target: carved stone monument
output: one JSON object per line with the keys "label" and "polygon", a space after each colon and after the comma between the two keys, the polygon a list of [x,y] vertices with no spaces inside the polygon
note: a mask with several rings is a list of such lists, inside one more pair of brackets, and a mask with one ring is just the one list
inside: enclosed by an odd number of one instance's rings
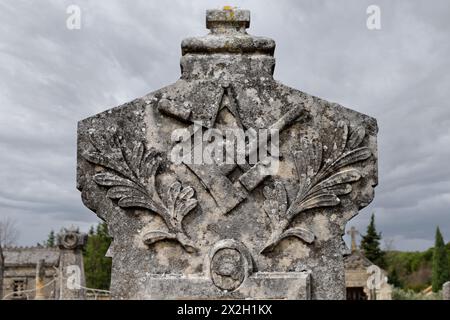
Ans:
{"label": "carved stone monument", "polygon": [[[342,237],[347,222],[372,201],[377,179],[377,124],[375,119],[284,85],[273,79],[275,42],[269,38],[250,36],[246,31],[250,23],[250,11],[225,8],[221,10],[207,10],[206,25],[210,32],[205,36],[185,39],[182,43],[181,78],[173,84],[130,102],[78,122],[78,139],[77,187],[81,191],[84,204],[107,222],[113,241],[109,251],[113,263],[111,285],[112,299],[190,299],[211,298],[260,299],[345,299],[343,251],[345,247]],[[245,138],[241,139],[224,134],[229,129],[244,132]],[[264,132],[270,132],[269,147],[260,143]],[[215,148],[212,157],[201,158],[212,144]],[[220,160],[218,147],[226,150],[226,161]]]}
{"label": "carved stone monument", "polygon": [[82,250],[87,242],[87,234],[79,232],[78,228],[64,228],[57,236],[57,244],[60,250],[59,267],[59,299],[64,300],[85,300],[85,279],[83,257]]}

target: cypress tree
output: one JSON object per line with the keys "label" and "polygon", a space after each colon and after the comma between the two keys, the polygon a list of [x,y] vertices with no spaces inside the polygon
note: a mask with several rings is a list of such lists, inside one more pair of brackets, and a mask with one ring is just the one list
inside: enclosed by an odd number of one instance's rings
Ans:
{"label": "cypress tree", "polygon": [[443,238],[443,237],[438,226],[436,230],[435,240],[435,244],[433,252],[432,269],[432,288],[433,292],[438,292],[442,287],[444,283],[450,280],[449,269],[449,261],[447,256],[447,252]]}
{"label": "cypress tree", "polygon": [[48,236],[48,238],[45,244],[48,247],[54,247],[55,245],[55,234],[53,230],[51,230]]}
{"label": "cypress tree", "polygon": [[370,222],[367,228],[366,234],[362,238],[361,244],[361,248],[363,252],[367,259],[368,259],[373,263],[382,268],[386,267],[385,266],[384,252],[380,248],[381,233],[377,233],[375,225],[375,219],[374,214],[372,214]]}

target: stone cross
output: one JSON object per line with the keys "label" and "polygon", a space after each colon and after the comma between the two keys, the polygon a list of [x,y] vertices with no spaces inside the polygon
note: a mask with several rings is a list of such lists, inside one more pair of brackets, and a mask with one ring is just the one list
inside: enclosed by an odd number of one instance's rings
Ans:
{"label": "stone cross", "polygon": [[377,121],[373,118],[287,86],[273,78],[275,41],[269,38],[253,36],[246,32],[250,25],[250,11],[226,7],[221,10],[207,10],[206,18],[207,35],[184,39],[181,44],[181,77],[174,83],[117,107],[80,121],[78,127],[77,187],[81,192],[82,202],[108,224],[108,231],[113,240],[108,252],[112,259],[111,295],[113,299],[345,299],[344,263],[342,249],[346,223],[373,200],[373,188],[377,185]]}
{"label": "stone cross", "polygon": [[348,233],[351,237],[351,251],[352,253],[356,251],[357,249],[356,237],[359,233],[353,225],[348,232],[347,230],[347,235]]}

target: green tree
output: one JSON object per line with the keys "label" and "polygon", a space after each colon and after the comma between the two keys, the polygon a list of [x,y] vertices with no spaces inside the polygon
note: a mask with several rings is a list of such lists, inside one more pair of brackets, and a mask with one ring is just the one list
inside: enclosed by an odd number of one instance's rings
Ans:
{"label": "green tree", "polygon": [[48,238],[46,242],[45,243],[46,246],[49,247],[54,247],[55,245],[55,234],[53,230],[51,230],[48,236]]}
{"label": "green tree", "polygon": [[445,245],[441,232],[438,226],[436,230],[435,240],[435,244],[433,253],[432,268],[432,286],[433,292],[437,292],[441,289],[443,284],[450,279],[449,270],[449,263],[447,255],[447,251]]}
{"label": "green tree", "polygon": [[111,242],[111,239],[108,235],[106,223],[99,223],[95,229],[92,226],[89,231],[87,244],[84,253],[84,264],[87,287],[99,289],[109,290],[111,274],[111,258],[105,257],[107,251]]}
{"label": "green tree", "polygon": [[377,233],[375,225],[375,217],[373,213],[371,217],[370,223],[367,228],[366,234],[362,238],[361,244],[361,248],[363,252],[367,259],[368,259],[373,263],[377,265],[382,268],[386,267],[385,266],[385,262],[384,253],[380,248],[381,233]]}
{"label": "green tree", "polygon": [[397,288],[402,288],[403,286],[403,284],[399,277],[398,273],[396,267],[392,268],[388,275],[388,282],[392,285]]}

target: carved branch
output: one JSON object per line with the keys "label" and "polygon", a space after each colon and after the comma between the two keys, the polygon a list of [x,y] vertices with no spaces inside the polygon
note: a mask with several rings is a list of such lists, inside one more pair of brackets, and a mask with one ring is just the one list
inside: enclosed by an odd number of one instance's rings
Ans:
{"label": "carved branch", "polygon": [[183,188],[178,181],[172,184],[167,191],[167,203],[164,203],[156,190],[155,183],[156,173],[162,161],[161,154],[154,150],[146,150],[144,143],[139,141],[132,149],[128,148],[125,142],[120,136],[114,135],[109,141],[105,139],[100,142],[91,135],[92,148],[81,155],[88,161],[106,168],[111,171],[95,174],[93,179],[98,185],[108,188],[107,197],[118,201],[118,205],[123,208],[142,208],[147,209],[162,217],[168,229],[168,232],[158,230],[147,233],[144,237],[144,242],[149,245],[164,240],[176,240],[189,252],[196,251],[195,247],[183,231],[182,221],[186,215],[196,207],[197,201],[194,197],[194,189],[188,186]]}
{"label": "carved branch", "polygon": [[276,181],[274,189],[266,187],[264,191],[265,201],[264,208],[272,223],[273,228],[271,237],[261,252],[265,253],[273,250],[280,241],[287,237],[294,236],[308,243],[313,243],[314,235],[311,231],[299,228],[294,228],[286,230],[291,222],[299,213],[316,208],[337,206],[340,202],[339,196],[349,194],[352,190],[351,184],[361,179],[361,173],[356,169],[343,169],[348,166],[367,159],[372,155],[368,147],[359,147],[365,137],[365,131],[364,127],[358,127],[349,134],[349,128],[345,122],[339,122],[336,129],[334,143],[332,148],[334,152],[329,159],[323,160],[325,151],[330,151],[319,142],[302,141],[302,148],[293,153],[299,184],[299,188],[296,196],[286,211],[286,201],[281,199],[285,199],[286,191],[281,182]]}

